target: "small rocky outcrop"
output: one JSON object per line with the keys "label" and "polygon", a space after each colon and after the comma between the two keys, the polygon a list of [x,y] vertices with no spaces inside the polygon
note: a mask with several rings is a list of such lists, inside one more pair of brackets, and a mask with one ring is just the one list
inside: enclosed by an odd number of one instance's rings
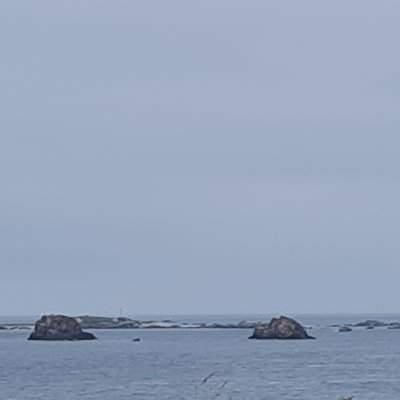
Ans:
{"label": "small rocky outcrop", "polygon": [[368,321],[360,322],[354,325],[356,327],[365,327],[371,329],[375,328],[376,327],[383,327],[387,325],[384,322],[375,320],[366,320]]}
{"label": "small rocky outcrop", "polygon": [[340,326],[338,332],[350,332],[353,330],[350,327],[346,326]]}
{"label": "small rocky outcrop", "polygon": [[49,340],[47,341],[56,340],[92,340],[97,338],[93,334],[83,331],[79,322],[74,318],[62,315],[44,315],[35,323],[34,330],[28,338],[28,340]]}
{"label": "small rocky outcrop", "polygon": [[274,318],[268,323],[262,323],[256,326],[252,335],[248,339],[279,339],[283,340],[302,339],[316,339],[309,335],[306,330],[303,326],[293,319],[283,316],[279,318]]}

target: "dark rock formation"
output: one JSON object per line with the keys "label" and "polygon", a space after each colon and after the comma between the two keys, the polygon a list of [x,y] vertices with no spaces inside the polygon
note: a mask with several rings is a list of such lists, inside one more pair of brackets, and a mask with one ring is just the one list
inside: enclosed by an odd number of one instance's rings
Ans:
{"label": "dark rock formation", "polygon": [[254,330],[253,335],[248,338],[251,339],[283,339],[287,340],[294,339],[315,339],[306,332],[305,328],[296,321],[292,319],[287,317],[282,316],[279,318],[274,318],[268,323],[263,323],[258,325]]}
{"label": "dark rock formation", "polygon": [[28,340],[91,340],[97,338],[92,334],[87,332],[83,332],[80,323],[74,318],[62,315],[43,315],[35,324],[34,330],[28,338]]}
{"label": "dark rock formation", "polygon": [[352,330],[350,327],[346,326],[341,326],[338,331],[341,332],[351,332]]}

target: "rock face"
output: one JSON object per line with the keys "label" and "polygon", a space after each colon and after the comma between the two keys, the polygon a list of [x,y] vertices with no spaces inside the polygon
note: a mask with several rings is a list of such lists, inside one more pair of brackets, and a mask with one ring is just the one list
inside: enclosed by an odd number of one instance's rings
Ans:
{"label": "rock face", "polygon": [[299,339],[316,339],[309,335],[303,326],[296,321],[290,318],[283,316],[279,318],[274,318],[268,323],[263,323],[258,325],[254,330],[253,335],[248,338],[251,339],[280,339],[284,340]]}
{"label": "rock face", "polygon": [[80,323],[74,318],[62,315],[43,315],[35,324],[34,330],[28,338],[28,340],[92,340],[97,338],[92,334],[87,332],[83,332]]}

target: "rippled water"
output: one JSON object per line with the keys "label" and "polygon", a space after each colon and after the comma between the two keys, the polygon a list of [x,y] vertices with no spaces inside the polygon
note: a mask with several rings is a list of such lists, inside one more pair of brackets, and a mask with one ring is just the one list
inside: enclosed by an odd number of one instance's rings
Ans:
{"label": "rippled water", "polygon": [[[307,399],[330,400],[353,394],[354,400],[383,399],[400,399],[400,330],[375,329],[371,330],[359,329],[349,333],[337,333],[334,328],[316,327],[311,332],[318,340],[300,341],[258,341],[246,339],[252,331],[242,330],[144,330],[96,331],[99,340],[83,342],[26,342],[27,332],[0,332],[0,398],[18,400],[41,399],[63,400],[76,399],[223,399]],[[134,337],[141,337],[141,342],[131,342]],[[213,374],[204,384],[201,380]]]}

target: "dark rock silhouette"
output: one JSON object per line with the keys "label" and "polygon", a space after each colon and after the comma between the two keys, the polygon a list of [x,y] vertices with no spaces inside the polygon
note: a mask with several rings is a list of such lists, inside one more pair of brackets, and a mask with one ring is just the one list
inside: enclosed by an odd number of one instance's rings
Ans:
{"label": "dark rock silhouette", "polygon": [[351,332],[352,330],[350,327],[346,326],[341,326],[338,331],[341,332]]}
{"label": "dark rock silhouette", "polygon": [[43,315],[35,324],[34,330],[28,338],[28,340],[49,340],[47,341],[56,340],[92,340],[97,338],[93,334],[83,331],[79,322],[74,318],[62,315]]}
{"label": "dark rock silhouette", "polygon": [[248,339],[279,339],[283,340],[300,339],[316,339],[309,335],[303,326],[293,319],[283,316],[279,318],[274,318],[268,323],[262,323],[256,326],[252,335]]}

